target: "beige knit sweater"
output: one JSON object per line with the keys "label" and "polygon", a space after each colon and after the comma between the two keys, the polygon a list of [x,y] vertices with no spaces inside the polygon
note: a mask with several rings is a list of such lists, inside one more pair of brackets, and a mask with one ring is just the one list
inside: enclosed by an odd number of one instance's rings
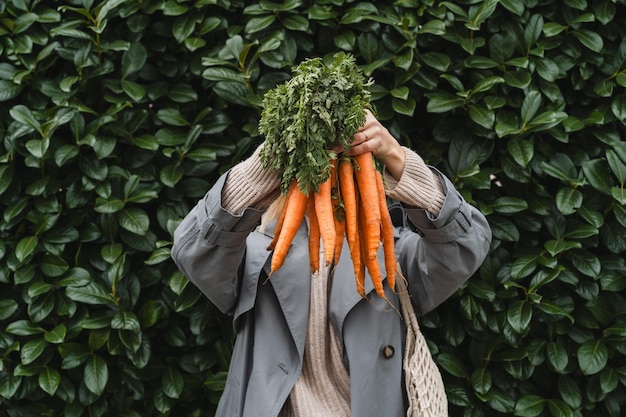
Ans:
{"label": "beige knit sweater", "polygon": [[[302,371],[279,417],[350,417],[350,382],[349,375],[342,361],[342,346],[328,319],[327,310],[327,290],[329,271],[322,260],[320,269],[311,275],[311,299]],[[258,156],[259,148],[250,158],[237,165],[229,172],[222,194],[222,202],[223,208],[234,214],[240,214],[246,207],[267,208],[279,195],[278,187],[280,183],[275,171],[263,169]],[[404,147],[406,158],[405,168],[399,181],[385,172],[386,191],[390,197],[411,206],[425,208],[434,215],[438,214],[445,198],[438,176],[427,167],[419,155]],[[319,256],[324,257],[323,248]]]}

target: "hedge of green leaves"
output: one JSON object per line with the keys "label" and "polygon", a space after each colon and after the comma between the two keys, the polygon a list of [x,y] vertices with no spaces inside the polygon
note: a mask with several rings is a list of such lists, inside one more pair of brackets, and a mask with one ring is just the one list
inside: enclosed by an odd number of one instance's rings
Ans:
{"label": "hedge of green leaves", "polygon": [[173,228],[220,174],[262,142],[257,130],[263,93],[289,77],[291,68],[305,58],[345,51],[353,54],[366,75],[373,77],[372,100],[380,117],[401,142],[411,146],[450,177],[467,199],[487,215],[494,232],[492,252],[479,272],[446,303],[421,321],[445,380],[453,416],[618,416],[626,403],[626,263],[626,144],[622,139],[626,118],[626,7],[623,0],[409,0],[360,2],[345,0],[300,1],[177,0],[5,0],[0,9],[0,416],[211,416],[222,389],[232,343],[231,326],[175,268],[169,257]]}

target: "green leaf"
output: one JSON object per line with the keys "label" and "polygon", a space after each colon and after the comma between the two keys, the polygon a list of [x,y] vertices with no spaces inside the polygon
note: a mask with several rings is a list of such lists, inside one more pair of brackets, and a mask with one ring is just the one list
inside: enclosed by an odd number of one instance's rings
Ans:
{"label": "green leaf", "polygon": [[585,177],[592,186],[597,190],[607,195],[611,195],[611,191],[612,181],[607,170],[606,161],[599,159],[592,159],[584,162],[582,166]]}
{"label": "green leaf", "polygon": [[529,164],[532,159],[534,155],[534,146],[532,142],[528,140],[519,139],[517,140],[512,140],[507,143],[507,149],[509,153],[517,163],[521,166],[525,167]]}
{"label": "green leaf", "polygon": [[113,317],[111,321],[111,329],[118,329],[129,330],[135,332],[140,331],[140,325],[138,320],[135,314],[131,312],[123,311],[118,311]]}
{"label": "green leaf", "polygon": [[573,417],[574,413],[571,407],[561,399],[550,399],[547,403],[550,412],[552,416],[557,417]]}
{"label": "green leaf", "polygon": [[464,99],[451,94],[449,93],[443,92],[431,96],[428,102],[427,107],[427,111],[433,113],[441,113],[448,112],[456,108],[460,107],[464,105],[465,101]]}
{"label": "green leaf", "polygon": [[114,301],[110,293],[105,290],[99,283],[91,282],[86,285],[77,287],[69,286],[66,289],[66,294],[69,299],[86,304],[99,305],[114,304]]}
{"label": "green leaf", "polygon": [[407,100],[402,100],[395,98],[392,101],[392,108],[399,114],[409,116],[413,116],[415,109],[416,105],[416,101],[411,98]]}
{"label": "green leaf", "polygon": [[267,28],[273,24],[276,19],[276,14],[269,14],[269,15],[251,18],[245,25],[245,33],[249,35],[259,32]]}
{"label": "green leaf", "polygon": [[577,178],[578,174],[576,167],[571,159],[567,154],[561,153],[556,153],[550,157],[549,162],[541,162],[540,166],[543,171],[554,178],[560,179],[569,184],[573,179]]}
{"label": "green leaf", "polygon": [[50,396],[54,396],[61,383],[61,376],[59,372],[55,369],[46,366],[38,376],[38,383],[40,388]]}
{"label": "green leaf", "polygon": [[29,108],[24,105],[20,104],[13,107],[9,110],[9,113],[13,119],[25,125],[30,127],[43,135],[41,125]]}
{"label": "green leaf", "polygon": [[626,99],[623,94],[619,94],[621,95],[616,95],[613,99],[611,103],[611,111],[618,119],[622,120],[626,120]]}
{"label": "green leaf", "polygon": [[37,334],[45,332],[45,331],[42,327],[38,326],[27,320],[18,320],[11,323],[6,327],[5,331],[10,334],[21,336],[28,336]]}
{"label": "green leaf", "polygon": [[28,365],[34,362],[44,351],[48,344],[42,337],[41,339],[36,339],[30,340],[23,345],[21,349],[20,354],[21,364]]}
{"label": "green leaf", "polygon": [[39,240],[37,236],[28,236],[21,239],[18,243],[15,249],[15,254],[17,259],[20,263],[25,261],[29,256],[33,254],[33,253],[37,247]]}
{"label": "green leaf", "polygon": [[451,64],[451,60],[449,56],[445,54],[437,52],[427,52],[418,56],[424,61],[424,63],[428,66],[440,72],[447,72]]}
{"label": "green leaf", "polygon": [[549,240],[544,243],[544,247],[550,255],[554,257],[563,252],[568,250],[573,249],[581,248],[582,246],[580,242],[576,242],[560,240]]}
{"label": "green leaf", "polygon": [[134,74],[144,67],[145,63],[147,59],[147,51],[145,47],[140,43],[132,43],[128,49],[123,55],[121,65],[122,79],[126,79],[130,75]]}
{"label": "green leaf", "polygon": [[8,400],[15,398],[16,393],[20,387],[23,379],[21,376],[17,376],[10,372],[0,372],[0,396]]}
{"label": "green leaf", "polygon": [[150,225],[149,215],[142,209],[135,207],[130,207],[122,210],[118,215],[118,222],[121,227],[133,233],[143,236],[148,232]]}
{"label": "green leaf", "polygon": [[580,370],[581,370],[584,375],[592,375],[597,373],[604,369],[608,360],[608,350],[606,345],[602,339],[595,339],[593,340],[589,340],[585,342],[578,348],[577,355]]}
{"label": "green leaf", "polygon": [[8,101],[15,98],[19,96],[22,91],[23,86],[10,81],[0,79],[0,102]]}
{"label": "green leaf", "polygon": [[5,165],[0,167],[0,195],[2,195],[8,188],[11,184],[13,179],[13,167],[9,165]]}
{"label": "green leaf", "polygon": [[495,113],[494,111],[479,105],[471,104],[468,107],[468,113],[472,121],[487,129],[491,129],[493,127],[495,120]]}
{"label": "green leaf", "polygon": [[170,108],[160,109],[156,114],[156,118],[161,121],[172,126],[190,126],[190,123],[186,119],[182,113],[178,109]]}
{"label": "green leaf", "polygon": [[567,351],[563,343],[557,342],[550,342],[546,344],[546,356],[549,362],[554,368],[557,372],[562,373],[566,368],[569,362],[569,356]]}
{"label": "green leaf", "polygon": [[524,200],[520,198],[514,197],[500,197],[495,200],[495,202],[491,204],[493,211],[500,213],[511,214],[518,213],[527,209],[528,209],[528,203]]}
{"label": "green leaf", "polygon": [[190,13],[175,18],[172,25],[172,33],[174,37],[179,44],[184,42],[186,39],[192,35],[195,29],[197,16],[192,13]]}
{"label": "green leaf", "polygon": [[122,80],[121,85],[124,92],[135,102],[139,102],[143,99],[146,94],[146,90],[144,86],[135,82],[126,80]]}
{"label": "green leaf", "polygon": [[6,320],[12,316],[18,309],[18,304],[15,300],[9,299],[2,299],[0,302],[0,320],[2,321]]}
{"label": "green leaf", "polygon": [[575,213],[577,209],[581,207],[583,202],[583,194],[579,190],[572,188],[560,188],[556,195],[556,205],[558,209],[562,214],[567,215]]}
{"label": "green leaf", "polygon": [[572,254],[572,261],[573,265],[577,268],[577,270],[586,275],[594,278],[599,276],[601,269],[601,263],[597,256],[587,251],[577,251]]}
{"label": "green leaf", "polygon": [[105,198],[97,197],[95,203],[94,211],[100,213],[114,213],[118,212],[123,209],[125,205],[124,201],[123,201],[118,198],[112,197],[108,199],[103,199]]}
{"label": "green leaf", "polygon": [[163,374],[161,382],[162,387],[164,394],[168,396],[169,398],[178,399],[182,393],[184,386],[184,380],[183,376],[178,369],[172,367],[168,367]]}
{"label": "green leaf", "polygon": [[520,89],[526,89],[530,84],[532,80],[532,76],[531,72],[526,69],[522,68],[507,72],[508,73],[503,74],[503,78],[508,86],[514,87]]}
{"label": "green leaf", "polygon": [[511,242],[515,242],[519,241],[520,236],[520,232],[513,222],[505,218],[494,215],[489,216],[489,221],[493,235],[496,238],[503,241]]}
{"label": "green leaf", "polygon": [[517,333],[522,334],[526,332],[530,323],[532,319],[532,308],[529,303],[523,300],[519,300],[513,302],[509,307],[507,311],[507,321],[511,326]]}
{"label": "green leaf", "polygon": [[509,135],[518,134],[523,130],[519,126],[519,121],[516,115],[510,113],[506,111],[501,111],[496,114],[496,123],[495,127],[496,133],[499,138]]}
{"label": "green leaf", "polygon": [[626,184],[626,164],[618,155],[613,149],[606,150],[606,157],[610,168],[613,173],[617,178],[619,183],[622,187]]}
{"label": "green leaf", "polygon": [[529,91],[526,95],[522,104],[521,111],[521,116],[523,125],[527,125],[533,118],[537,112],[541,104],[541,93],[537,91]]}
{"label": "green leaf", "polygon": [[471,379],[472,386],[478,394],[487,394],[491,390],[493,385],[492,376],[488,369],[484,368],[478,368],[472,372]]}
{"label": "green leaf", "polygon": [[79,153],[79,147],[74,145],[63,145],[56,150],[54,155],[55,163],[60,167],[65,165],[69,162],[73,160]]}
{"label": "green leaf", "polygon": [[586,47],[593,51],[598,53],[602,52],[604,47],[604,43],[602,37],[597,33],[587,29],[580,29],[570,32],[575,37]]}
{"label": "green leaf", "polygon": [[101,396],[109,380],[108,367],[105,360],[101,357],[93,353],[85,364],[83,374],[83,378],[85,385],[89,391],[97,396]]}
{"label": "green leaf", "polygon": [[461,378],[468,378],[470,374],[467,368],[460,358],[450,353],[443,353],[436,356],[436,361],[445,371],[454,376]]}
{"label": "green leaf", "polygon": [[519,399],[515,406],[514,415],[520,417],[533,417],[538,416],[544,411],[545,405],[545,400],[537,395],[526,395]]}
{"label": "green leaf", "polygon": [[58,344],[64,342],[67,331],[67,327],[62,323],[59,324],[51,330],[45,333],[44,338],[48,343]]}
{"label": "green leaf", "polygon": [[496,85],[504,82],[505,81],[502,77],[496,76],[489,76],[491,77],[486,77],[482,79],[478,82],[476,84],[473,88],[469,90],[469,97],[477,93],[482,92],[488,91]]}
{"label": "green leaf", "polygon": [[539,58],[535,60],[535,68],[540,77],[549,82],[555,82],[560,74],[560,70],[558,66],[555,62],[548,58]]}
{"label": "green leaf", "polygon": [[59,277],[69,270],[69,266],[66,260],[58,255],[50,254],[45,254],[42,259],[39,266],[44,275],[48,277]]}
{"label": "green leaf", "polygon": [[160,180],[167,186],[173,189],[176,185],[182,178],[184,174],[184,169],[179,165],[170,164],[166,166],[161,170],[160,175]]}
{"label": "green leaf", "polygon": [[558,381],[558,387],[561,398],[569,405],[574,408],[580,408],[582,401],[583,396],[579,387],[575,381],[571,377],[567,376],[561,376]]}

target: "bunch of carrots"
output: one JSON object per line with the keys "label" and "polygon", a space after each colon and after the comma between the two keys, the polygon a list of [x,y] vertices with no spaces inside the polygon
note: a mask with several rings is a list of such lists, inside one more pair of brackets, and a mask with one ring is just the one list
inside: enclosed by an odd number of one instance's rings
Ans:
{"label": "bunch of carrots", "polygon": [[385,299],[383,279],[377,257],[378,249],[382,243],[388,284],[391,289],[395,289],[396,260],[394,250],[394,235],[393,226],[387,206],[382,174],[376,169],[372,153],[368,152],[357,156],[336,158],[332,160],[331,175],[322,183],[317,191],[311,190],[308,194],[304,193],[298,185],[297,180],[293,180],[287,192],[286,199],[277,223],[273,240],[267,250],[274,250],[271,262],[272,273],[282,266],[294,236],[308,211],[309,219],[309,252],[311,271],[319,270],[321,241],[324,246],[324,260],[327,266],[338,262],[342,251],[345,237],[348,245],[354,269],[357,290],[361,296],[365,298],[365,271],[368,271],[378,296]]}
{"label": "bunch of carrots", "polygon": [[348,244],[354,267],[358,292],[365,298],[365,276],[368,271],[378,295],[386,299],[383,288],[380,266],[377,260],[377,253],[382,243],[389,287],[395,288],[396,261],[394,253],[393,229],[387,208],[382,176],[376,168],[372,153],[367,153],[352,157],[337,154],[329,149],[337,145],[348,150],[351,146],[354,134],[365,122],[365,110],[370,108],[370,80],[366,80],[351,55],[340,52],[331,57],[307,59],[293,68],[293,77],[265,93],[259,131],[265,138],[265,145],[259,155],[265,167],[271,167],[281,174],[281,190],[286,196],[286,201],[277,223],[274,239],[268,249],[273,250],[271,269],[272,273],[282,266],[294,236],[307,212],[309,217],[309,242],[311,271],[319,269],[321,241],[324,246],[324,262],[329,265],[338,263],[345,237]]}

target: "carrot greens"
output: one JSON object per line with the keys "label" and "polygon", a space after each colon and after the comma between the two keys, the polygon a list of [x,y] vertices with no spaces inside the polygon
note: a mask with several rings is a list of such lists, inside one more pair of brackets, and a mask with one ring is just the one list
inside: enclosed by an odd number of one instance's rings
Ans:
{"label": "carrot greens", "polygon": [[265,167],[274,167],[281,173],[281,187],[283,192],[287,191],[292,180],[296,179],[302,191],[307,194],[311,191],[316,192],[321,184],[329,177],[331,169],[331,160],[337,156],[328,148],[335,143],[349,148],[354,134],[365,121],[365,110],[370,107],[370,90],[371,80],[367,80],[359,70],[352,55],[340,52],[333,56],[328,65],[321,57],[308,59],[293,68],[293,77],[264,94],[263,109],[259,125],[259,132],[264,136],[266,141],[261,153],[261,159]]}

